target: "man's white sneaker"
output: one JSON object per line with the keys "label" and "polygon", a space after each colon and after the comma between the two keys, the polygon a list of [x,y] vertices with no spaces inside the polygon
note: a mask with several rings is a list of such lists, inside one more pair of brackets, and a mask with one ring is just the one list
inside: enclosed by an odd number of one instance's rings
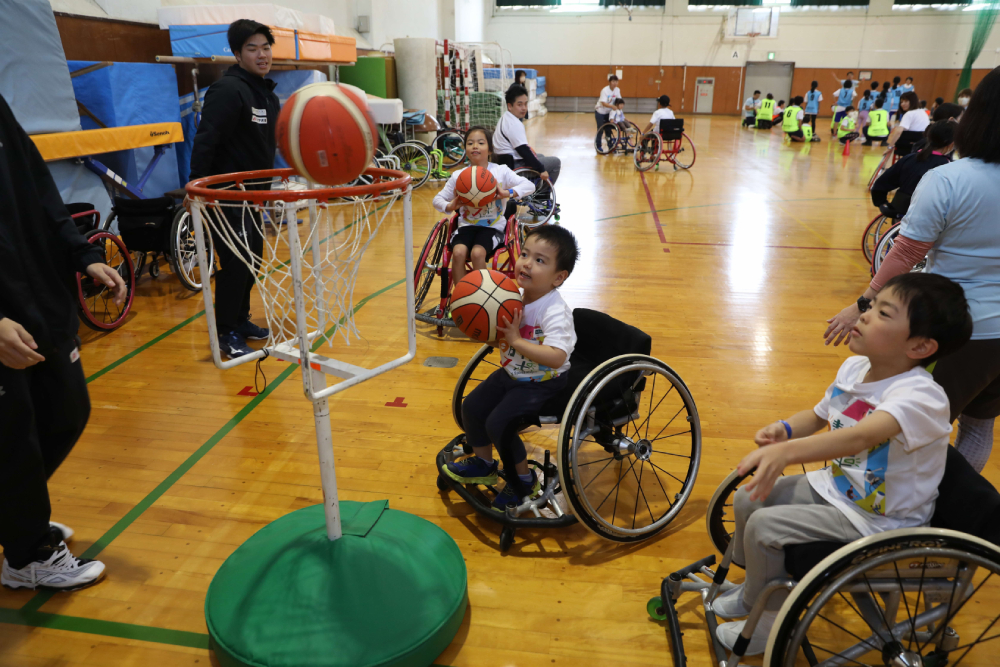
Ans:
{"label": "man's white sneaker", "polygon": [[61,538],[65,543],[71,540],[75,533],[73,529],[64,524],[58,523],[59,522],[50,521],[50,527],[57,529],[61,534]]}
{"label": "man's white sneaker", "polygon": [[20,569],[11,568],[5,558],[0,575],[0,584],[10,588],[45,589],[61,591],[72,591],[97,583],[103,576],[106,567],[100,561],[76,558],[62,541],[47,559],[35,561]]}
{"label": "man's white sneaker", "polygon": [[749,615],[751,610],[744,605],[743,598],[744,585],[741,584],[718,596],[712,603],[712,607],[717,616],[728,619],[739,618]]}
{"label": "man's white sneaker", "polygon": [[[761,616],[752,635],[744,656],[754,656],[764,654],[768,638],[777,616],[777,612],[765,611]],[[746,621],[742,620],[720,624],[717,628],[716,636],[726,649],[732,650],[737,640],[744,629]]]}

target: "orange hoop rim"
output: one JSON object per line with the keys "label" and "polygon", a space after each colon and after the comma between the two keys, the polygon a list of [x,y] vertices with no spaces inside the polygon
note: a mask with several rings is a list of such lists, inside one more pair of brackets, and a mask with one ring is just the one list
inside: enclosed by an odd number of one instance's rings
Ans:
{"label": "orange hoop rim", "polygon": [[248,201],[258,203],[269,201],[293,202],[308,199],[316,199],[327,200],[337,198],[373,195],[377,196],[391,190],[404,190],[410,186],[412,177],[401,171],[370,167],[362,173],[377,179],[385,179],[366,185],[325,187],[288,190],[248,190],[236,188],[216,189],[212,187],[222,184],[239,186],[248,181],[278,177],[287,182],[289,177],[299,176],[292,168],[248,171],[204,177],[190,182],[185,187],[186,194],[192,198],[216,201]]}

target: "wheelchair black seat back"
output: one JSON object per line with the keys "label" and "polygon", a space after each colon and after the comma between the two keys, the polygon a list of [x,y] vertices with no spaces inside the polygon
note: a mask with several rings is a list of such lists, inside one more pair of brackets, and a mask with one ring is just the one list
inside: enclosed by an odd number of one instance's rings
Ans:
{"label": "wheelchair black seat back", "polygon": [[663,140],[672,140],[674,141],[682,139],[684,131],[684,119],[676,119],[661,119],[659,125],[660,134]]}
{"label": "wheelchair black seat back", "polygon": [[[559,526],[579,520],[593,533],[612,541],[629,542],[645,540],[665,528],[675,517],[689,497],[696,478],[701,452],[701,435],[697,409],[686,385],[668,365],[650,355],[652,341],[648,334],[595,310],[577,309],[573,311],[577,342],[572,354],[568,387],[545,404],[538,419],[522,426],[560,425],[555,445],[558,466],[537,466],[547,476],[542,495],[505,515],[489,510],[489,505],[446,478],[438,481],[443,490],[454,488],[479,511],[510,527],[521,525],[540,528],[538,509],[550,507]],[[453,394],[453,416],[463,430],[461,407],[466,396],[491,373],[501,368],[499,351],[484,345],[464,368]],[[439,467],[462,452],[455,447],[464,443],[464,433],[451,442],[438,456]],[[535,518],[520,519],[528,511]],[[564,500],[553,499],[559,493]],[[563,508],[570,510],[564,518]]]}
{"label": "wheelchair black seat back", "polygon": [[[756,625],[771,595],[787,595],[767,639],[763,664],[771,667],[801,665],[866,665],[943,667],[947,665],[996,665],[995,640],[1000,635],[1000,493],[965,461],[955,449],[950,447],[930,527],[907,528],[878,533],[850,543],[820,542],[784,546],[786,577],[770,580],[755,602],[741,636],[729,654],[716,638],[717,619],[711,603],[717,595],[735,586],[726,580],[733,559],[730,537],[711,536],[725,555],[717,571],[712,570],[717,558],[714,554],[664,578],[660,596],[650,600],[647,609],[656,620],[667,620],[675,667],[687,664],[675,605],[681,592],[700,592],[717,664],[735,667],[747,652]],[[729,475],[709,504],[709,517],[720,505],[731,506],[731,497],[745,477]]]}

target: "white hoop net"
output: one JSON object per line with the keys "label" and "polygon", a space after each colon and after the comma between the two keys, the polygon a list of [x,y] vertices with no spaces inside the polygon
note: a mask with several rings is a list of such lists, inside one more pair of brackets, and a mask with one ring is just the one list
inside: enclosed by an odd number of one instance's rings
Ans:
{"label": "white hoop net", "polygon": [[[361,336],[354,322],[354,290],[363,255],[401,197],[405,197],[407,236],[412,236],[409,217],[409,188],[378,192],[378,183],[389,179],[366,175],[361,182],[377,183],[361,195],[330,197],[331,189],[317,190],[289,174],[214,182],[213,190],[246,192],[246,200],[228,200],[203,193],[190,200],[197,233],[210,233],[217,250],[225,248],[252,272],[268,325],[267,352],[285,360],[300,362],[308,357],[313,369],[347,378],[367,379],[367,370],[311,354],[338,336],[348,345]],[[263,351],[229,362],[222,361],[217,346],[210,287],[205,284],[206,306],[216,365],[226,368],[265,356]],[[292,201],[258,201],[264,197],[254,190],[280,191]],[[203,270],[212,259],[204,256],[204,236],[197,255]]]}

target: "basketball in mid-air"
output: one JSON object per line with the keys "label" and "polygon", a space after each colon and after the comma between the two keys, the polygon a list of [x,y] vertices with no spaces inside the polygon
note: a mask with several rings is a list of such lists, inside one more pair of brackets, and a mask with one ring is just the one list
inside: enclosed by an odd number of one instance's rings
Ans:
{"label": "basketball in mid-air", "polygon": [[522,298],[515,282],[500,272],[484,269],[471,272],[454,285],[451,301],[451,316],[456,325],[463,333],[476,340],[484,342],[496,340],[498,326],[504,319],[511,323],[515,314],[523,311]]}
{"label": "basketball in mid-air", "polygon": [[482,167],[471,166],[462,170],[458,176],[455,187],[456,195],[461,203],[476,208],[480,208],[495,200],[499,193],[499,187],[493,174],[486,168]]}
{"label": "basketball in mid-air", "polygon": [[370,115],[366,100],[351,89],[331,82],[309,84],[296,91],[285,103],[280,113],[276,128],[277,142],[283,156],[297,173],[311,182],[324,185],[339,185],[356,180],[372,162],[378,141],[378,131]]}

